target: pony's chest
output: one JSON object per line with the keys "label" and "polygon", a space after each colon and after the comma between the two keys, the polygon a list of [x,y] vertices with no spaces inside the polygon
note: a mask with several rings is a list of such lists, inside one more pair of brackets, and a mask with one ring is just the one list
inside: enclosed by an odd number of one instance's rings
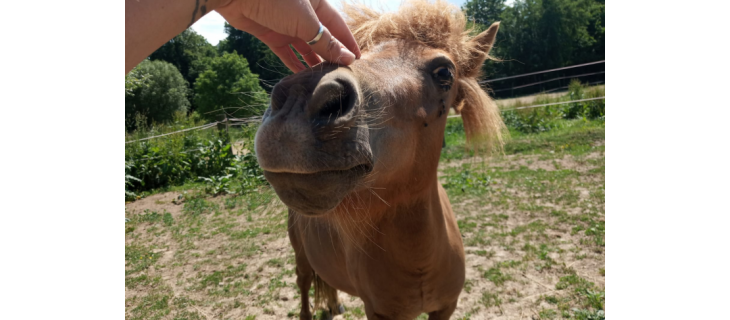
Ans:
{"label": "pony's chest", "polygon": [[379,309],[406,310],[412,307],[417,316],[421,312],[435,311],[443,308],[443,302],[456,300],[463,287],[465,270],[464,258],[458,248],[452,248],[447,241],[432,244],[428,250],[420,247],[414,247],[410,249],[403,247],[398,249],[382,247],[386,250],[368,248],[368,256],[358,254],[347,262],[348,272],[357,290],[363,299],[378,300],[373,304],[383,304]]}

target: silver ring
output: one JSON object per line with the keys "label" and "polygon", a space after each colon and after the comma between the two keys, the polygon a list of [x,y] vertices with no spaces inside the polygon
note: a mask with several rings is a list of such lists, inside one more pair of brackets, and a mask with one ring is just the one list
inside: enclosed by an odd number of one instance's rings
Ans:
{"label": "silver ring", "polygon": [[317,43],[321,38],[324,32],[325,28],[320,21],[320,25],[319,30],[316,36],[311,40],[306,43],[309,45],[313,45]]}

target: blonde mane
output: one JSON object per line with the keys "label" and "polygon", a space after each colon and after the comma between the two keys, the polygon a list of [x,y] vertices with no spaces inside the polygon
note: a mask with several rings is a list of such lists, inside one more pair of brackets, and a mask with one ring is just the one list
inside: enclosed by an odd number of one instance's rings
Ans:
{"label": "blonde mane", "polygon": [[487,59],[495,59],[488,55],[488,50],[471,41],[473,30],[466,28],[466,17],[456,6],[442,0],[431,2],[424,0],[410,0],[404,2],[396,13],[382,13],[369,8],[361,3],[352,4],[344,3],[343,7],[348,26],[352,32],[362,52],[369,51],[380,43],[395,39],[415,43],[447,52],[456,61],[458,80],[458,89],[457,98],[453,107],[457,114],[462,114],[467,141],[475,149],[488,151],[501,150],[503,143],[502,135],[505,128],[498,108],[494,102],[480,87],[476,79],[479,77],[482,63],[474,64],[473,60],[478,59],[482,62]]}

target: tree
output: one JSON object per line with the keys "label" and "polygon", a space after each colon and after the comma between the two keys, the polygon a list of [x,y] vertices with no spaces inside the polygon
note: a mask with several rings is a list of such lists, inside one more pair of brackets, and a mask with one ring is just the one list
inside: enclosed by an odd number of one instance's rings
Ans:
{"label": "tree", "polygon": [[235,53],[224,53],[223,56],[211,59],[208,68],[197,79],[194,86],[196,91],[195,102],[201,115],[210,119],[215,119],[219,114],[224,114],[230,117],[246,117],[263,113],[267,96],[259,84],[258,76],[250,72],[247,60],[243,57]]}
{"label": "tree", "polygon": [[[172,120],[174,112],[187,112],[190,104],[186,97],[189,89],[187,83],[177,68],[168,62],[144,60],[125,77],[125,111],[127,119],[132,119],[138,114],[145,116],[148,121],[161,123]],[[133,129],[137,125],[131,122],[128,128]]]}
{"label": "tree", "polygon": [[472,0],[467,2],[463,5],[462,9],[469,20],[479,25],[487,27],[501,19],[501,15],[505,8],[505,0]]}
{"label": "tree", "polygon": [[249,63],[249,67],[252,72],[258,75],[263,88],[269,93],[274,86],[281,78],[293,74],[268,47],[262,42],[253,36],[240,30],[236,29],[227,23],[225,23],[225,30],[228,35],[226,39],[218,43],[218,51],[220,55],[226,52],[234,52],[243,56]]}
{"label": "tree", "polygon": [[204,71],[206,64],[206,60],[213,58],[217,56],[217,52],[214,46],[209,43],[204,37],[194,31],[193,29],[189,28],[166,43],[149,56],[150,60],[163,60],[173,64],[182,74],[188,83],[192,86],[199,74]]}
{"label": "tree", "polygon": [[[538,71],[605,59],[605,1],[589,0],[516,0],[511,7],[505,6],[502,0],[468,0],[462,8],[467,16],[477,25],[477,30],[482,30],[495,21],[502,21],[494,48],[490,54],[503,61],[487,61],[484,66],[484,73],[491,78],[495,78]],[[512,79],[498,83],[494,94],[498,94],[499,87],[507,88],[547,80],[539,76]],[[575,70],[580,73],[588,73],[602,70],[602,64]],[[544,76],[555,78],[557,74],[553,73]],[[530,87],[524,90],[534,90],[542,87]],[[549,85],[562,85],[558,82],[550,82]],[[571,71],[559,76],[569,76]],[[524,94],[529,92],[519,91]]]}

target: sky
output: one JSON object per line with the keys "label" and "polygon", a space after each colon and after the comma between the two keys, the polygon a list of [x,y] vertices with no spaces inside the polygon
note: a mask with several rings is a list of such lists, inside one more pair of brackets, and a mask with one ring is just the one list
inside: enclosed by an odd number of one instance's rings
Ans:
{"label": "sky", "polygon": [[[205,37],[211,44],[216,45],[220,41],[226,38],[227,35],[224,31],[224,23],[225,21],[217,12],[213,11],[208,14],[191,26],[195,31]],[[396,11],[402,0],[361,0],[366,4],[370,5],[374,8],[381,8],[387,11]],[[466,0],[447,0],[460,8]],[[339,6],[339,1],[329,1],[337,6]],[[508,6],[515,0],[507,0],[506,2]]]}

